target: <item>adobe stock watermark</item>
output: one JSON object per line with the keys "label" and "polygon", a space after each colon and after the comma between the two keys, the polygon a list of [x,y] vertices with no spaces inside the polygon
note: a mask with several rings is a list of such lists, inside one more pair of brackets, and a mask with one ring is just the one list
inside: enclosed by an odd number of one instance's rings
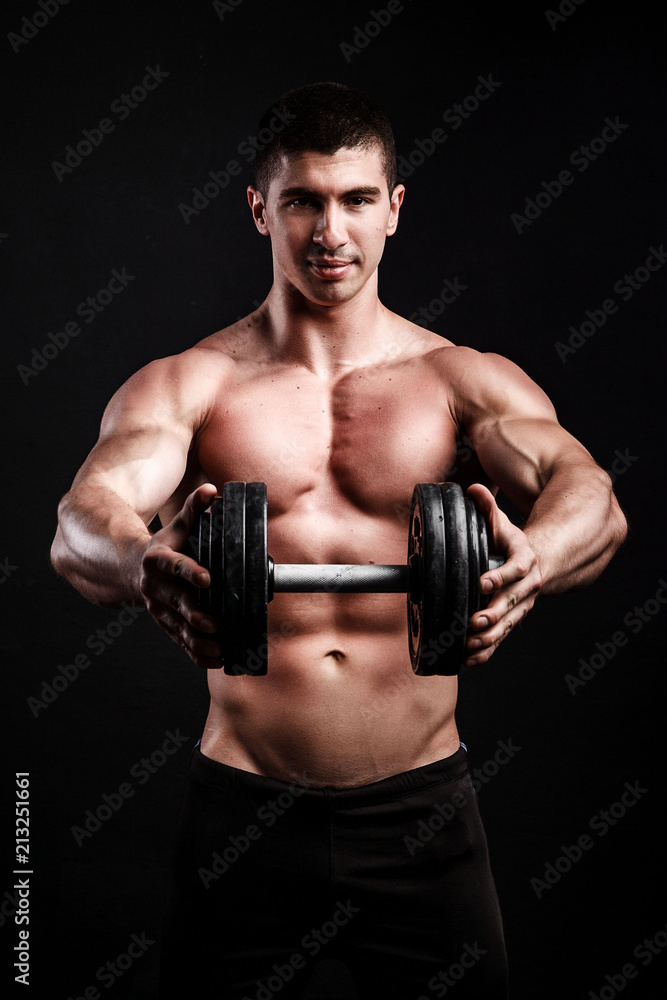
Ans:
{"label": "adobe stock watermark", "polygon": [[9,557],[6,557],[0,561],[0,584],[4,583],[20,568],[10,562]]}
{"label": "adobe stock watermark", "polygon": [[[552,203],[561,196],[566,188],[572,185],[576,178],[567,168],[559,172],[556,180],[543,180],[540,186],[542,190],[532,197],[526,197],[523,213],[517,212],[511,213],[510,220],[520,236],[524,228],[533,224]],[[612,118],[606,117],[600,135],[591,139],[587,145],[582,145],[571,152],[569,162],[581,174],[589,168],[630,125],[621,122],[619,116]]]}
{"label": "adobe stock watermark", "polygon": [[[65,176],[72,173],[95,149],[99,148],[106,137],[115,131],[116,123],[110,118],[105,116],[91,129],[86,128],[81,131],[82,138],[65,148],[64,161],[52,160],[51,166],[59,183],[62,183]],[[171,74],[160,69],[160,64],[155,67],[145,66],[146,72],[141,82],[133,87],[129,94],[123,93],[111,102],[109,109],[120,121],[124,121],[160,84]]]}
{"label": "adobe stock watermark", "polygon": [[386,7],[379,10],[369,10],[369,19],[363,26],[355,25],[353,38],[351,43],[343,41],[338,44],[345,61],[349,64],[354,55],[359,55],[392,21],[397,15],[403,12],[405,8],[401,0],[389,0]]}
{"label": "adobe stock watermark", "polygon": [[578,7],[583,4],[586,0],[562,0],[557,11],[550,9],[544,11],[546,19],[552,31],[555,31],[559,24],[563,23],[577,11]]}
{"label": "adobe stock watermark", "polygon": [[447,306],[455,303],[463,292],[467,290],[469,286],[461,283],[457,276],[453,279],[445,278],[439,295],[430,301],[427,306],[421,306],[410,314],[409,321],[425,328],[444,312]]}
{"label": "adobe stock watermark", "polygon": [[21,20],[21,30],[17,32],[9,32],[7,37],[10,44],[15,53],[19,52],[21,48],[37,35],[40,29],[46,26],[60,11],[60,7],[68,4],[71,0],[38,0],[38,8],[30,17],[24,16]]}
{"label": "adobe stock watermark", "polygon": [[[494,80],[493,73],[477,77],[477,86],[460,102],[454,104],[442,113],[442,120],[450,126],[451,132],[457,131],[465,120],[469,119],[491,95],[497,91],[502,85],[500,81]],[[424,139],[415,139],[415,146],[405,157],[402,153],[397,159],[397,176],[400,181],[412,176],[417,168],[450,138],[450,133],[438,126]]]}
{"label": "adobe stock watermark", "polygon": [[[72,320],[65,323],[61,329],[47,334],[47,340],[40,349],[32,347],[30,363],[16,365],[17,371],[24,385],[28,385],[31,378],[43,371],[68,346],[71,341],[83,332],[79,322]],[[126,266],[119,271],[115,267],[111,272],[111,279],[93,295],[89,296],[77,305],[75,313],[88,326],[122,293],[129,283],[135,279],[135,275],[127,273]]]}
{"label": "adobe stock watermark", "polygon": [[[428,987],[429,993],[439,998],[445,997],[450,989],[463,979],[467,972],[471,969],[487,954],[487,950],[482,948],[477,940],[472,945],[465,944],[457,962],[452,963],[447,969],[441,970],[428,981]],[[431,997],[422,993],[416,1000],[431,1000]]]}
{"label": "adobe stock watermark", "polygon": [[615,449],[614,458],[610,464],[610,467],[605,470],[609,476],[613,485],[617,481],[618,477],[623,475],[639,460],[639,456],[635,456],[631,453],[629,448],[625,448],[622,452],[620,449]]}
{"label": "adobe stock watermark", "polygon": [[[626,962],[617,973],[607,973],[604,977],[604,984],[596,990],[590,990],[586,1000],[614,1000],[625,988],[628,983],[638,978],[641,972],[633,962]],[[646,967],[652,963],[655,957],[661,956],[667,947],[667,927],[659,931],[650,938],[646,938],[635,947],[632,954],[634,958],[640,962],[642,966]]]}
{"label": "adobe stock watermark", "polygon": [[8,920],[12,923],[15,923],[14,918],[19,909],[20,899],[18,891],[10,892],[6,890],[3,895],[0,905],[0,928],[2,928]]}
{"label": "adobe stock watermark", "polygon": [[237,8],[241,6],[244,0],[213,0],[212,6],[220,21],[224,21],[225,14],[233,13]]}
{"label": "adobe stock watermark", "polygon": [[[236,159],[230,159],[222,170],[208,172],[209,180],[192,190],[191,204],[179,203],[178,210],[185,224],[189,224],[192,216],[197,216],[224,190],[229,186],[232,178],[242,174],[242,164]],[[270,143],[276,134],[282,132],[297,117],[283,108],[273,107],[273,116],[266,127],[261,128],[256,134],[250,134],[240,141],[237,147],[237,155],[243,157],[247,163],[253,163],[259,153]]]}
{"label": "adobe stock watermark", "polygon": [[[59,183],[62,183],[65,176],[72,173],[95,149],[99,148],[106,137],[115,131],[117,125],[110,117],[102,117],[94,128],[86,128],[81,131],[82,138],[65,148],[64,161],[52,160],[51,166]],[[123,93],[111,102],[109,110],[122,122],[171,74],[160,69],[160,64],[155,67],[145,66],[146,72],[140,83],[134,86],[129,93]]]}
{"label": "adobe stock watermark", "polygon": [[420,656],[428,666],[434,666],[440,657],[455,644],[457,640],[466,635],[469,628],[469,620],[456,611],[448,629],[443,630],[439,635],[428,640],[428,642],[422,644]]}
{"label": "adobe stock watermark", "polygon": [[[85,811],[82,825],[73,825],[70,829],[77,846],[81,847],[85,840],[89,839],[124,806],[129,799],[134,797],[136,790],[132,782],[126,781],[120,783],[117,790],[110,793],[102,792],[100,804]],[[165,732],[165,739],[160,746],[147,757],[143,757],[129,768],[129,775],[135,779],[138,786],[142,786],[167,763],[168,759],[176,753],[190,739],[177,729],[175,734],[170,730]]]}
{"label": "adobe stock watermark", "polygon": [[[599,674],[602,669],[614,658],[618,650],[628,645],[629,637],[625,630],[617,629],[607,640],[595,642],[595,651],[586,660],[583,656],[579,660],[579,669],[576,675],[568,673],[564,678],[565,684],[573,696]],[[667,580],[661,577],[654,595],[650,597],[641,605],[636,605],[623,617],[623,624],[633,636],[642,631],[647,624],[651,623],[667,604]]]}
{"label": "adobe stock watermark", "polygon": [[296,972],[305,969],[309,959],[316,958],[320,953],[350,922],[355,916],[361,912],[361,908],[353,904],[348,898],[346,902],[338,901],[330,919],[326,921],[318,928],[312,928],[301,938],[300,945],[301,950],[293,953],[287,962],[273,964],[271,974],[255,981],[256,989],[253,998],[246,993],[241,1000],[273,1000],[293,978]]}
{"label": "adobe stock watermark", "polygon": [[298,777],[299,783],[291,783],[273,799],[268,800],[260,806],[256,813],[257,823],[248,824],[242,832],[228,837],[224,846],[211,855],[210,867],[200,867],[197,873],[205,889],[210,888],[211,884],[227,873],[232,866],[248,853],[254,843],[260,840],[266,829],[270,829],[292,806],[305,792],[311,784],[306,773]]}
{"label": "adobe stock watermark", "polygon": [[[591,818],[588,824],[589,833],[583,833],[570,845],[562,844],[560,848],[562,853],[553,861],[546,862],[543,873],[530,879],[530,884],[537,898],[541,899],[545,893],[549,891],[583,858],[585,853],[593,849],[600,839],[605,837],[649,791],[636,781],[633,784],[626,782],[618,800],[605,809],[601,810]],[[597,834],[598,840],[593,839],[592,834]]]}
{"label": "adobe stock watermark", "polygon": [[[144,931],[140,934],[133,933],[124,951],[98,968],[95,974],[96,982],[108,989],[114,985],[155,942]],[[75,996],[71,995],[66,1000],[101,1000],[102,995],[96,985],[90,984]]]}
{"label": "adobe stock watermark", "polygon": [[[570,333],[567,343],[558,341],[553,344],[556,352],[563,363],[581,348],[605,325],[608,317],[618,312],[618,303],[611,296],[602,302],[599,308],[585,310],[586,319],[578,326],[570,325],[568,329]],[[645,262],[634,269],[631,273],[627,272],[613,284],[613,291],[623,302],[627,302],[650,281],[652,275],[661,269],[667,259],[663,243],[657,248],[651,246]]]}
{"label": "adobe stock watermark", "polygon": [[[456,814],[457,810],[465,808],[468,804],[468,800],[463,792],[457,790],[443,803],[435,803],[431,816],[426,820],[421,818],[414,826],[413,834],[404,835],[403,841],[408,854],[412,857],[450,823]],[[474,793],[478,794],[482,787],[498,774],[501,767],[507,764],[523,748],[513,745],[511,738],[506,741],[498,740],[496,753],[480,767],[472,769],[470,773]]]}
{"label": "adobe stock watermark", "polygon": [[[51,680],[42,682],[39,697],[29,696],[26,702],[33,716],[37,718],[41,712],[53,704],[62,693],[70,687],[83,671],[90,667],[92,662],[87,653],[81,652],[75,655],[70,663],[59,664]],[[146,610],[145,606],[123,603],[121,612],[103,629],[98,629],[87,637],[85,644],[87,649],[99,657],[106,651],[127,628],[134,623],[139,615]]]}

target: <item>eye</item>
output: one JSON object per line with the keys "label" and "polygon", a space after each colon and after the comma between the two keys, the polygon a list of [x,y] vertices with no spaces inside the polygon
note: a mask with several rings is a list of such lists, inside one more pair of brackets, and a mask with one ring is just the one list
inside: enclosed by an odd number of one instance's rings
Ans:
{"label": "eye", "polygon": [[291,200],[288,204],[288,207],[293,207],[302,208],[312,204],[312,200],[306,196],[305,196]]}
{"label": "eye", "polygon": [[355,207],[360,207],[365,204],[369,204],[370,203],[368,199],[364,197],[360,196],[354,196],[350,199],[350,203]]}

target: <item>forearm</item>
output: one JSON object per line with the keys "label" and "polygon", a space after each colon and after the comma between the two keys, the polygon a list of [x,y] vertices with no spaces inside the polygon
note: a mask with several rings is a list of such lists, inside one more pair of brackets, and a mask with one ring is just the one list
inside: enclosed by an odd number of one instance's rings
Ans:
{"label": "forearm", "polygon": [[594,581],[609,562],[626,537],[627,529],[626,521],[613,493],[610,479],[604,471],[591,463],[565,463],[555,470],[534,504],[525,526],[524,531],[537,556],[542,577],[541,594],[554,594],[567,590],[586,586]]}
{"label": "forearm", "polygon": [[124,603],[144,603],[139,585],[141,561],[151,536],[144,522],[120,496],[107,487],[86,485],[77,487],[64,496],[60,504],[58,528],[51,551],[52,562],[57,572],[64,577],[87,599],[102,606],[113,607]]}

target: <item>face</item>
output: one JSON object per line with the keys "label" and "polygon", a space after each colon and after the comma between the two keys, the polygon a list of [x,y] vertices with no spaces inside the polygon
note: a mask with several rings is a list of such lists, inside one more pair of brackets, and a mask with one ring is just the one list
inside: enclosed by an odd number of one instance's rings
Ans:
{"label": "face", "polygon": [[333,305],[350,300],[372,281],[377,282],[377,267],[382,255],[386,238],[395,231],[405,187],[398,184],[390,198],[378,150],[342,149],[331,155],[309,152],[284,156],[281,170],[272,180],[265,198],[253,187],[248,187],[248,197],[258,231],[271,237],[275,281],[318,304]]}

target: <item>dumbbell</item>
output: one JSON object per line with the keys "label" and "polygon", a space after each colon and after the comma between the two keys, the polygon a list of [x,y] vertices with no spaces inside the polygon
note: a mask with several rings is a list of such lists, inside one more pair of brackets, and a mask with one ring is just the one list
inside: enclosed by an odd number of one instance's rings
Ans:
{"label": "dumbbell", "polygon": [[198,562],[210,572],[211,587],[199,590],[198,606],[218,619],[224,671],[228,674],[264,675],[267,671],[268,606],[275,593],[406,593],[409,649],[413,670],[420,675],[455,675],[464,660],[469,617],[485,603],[479,587],[480,575],[503,564],[504,558],[489,555],[486,525],[482,515],[457,483],[416,484],[412,497],[406,565],[351,564],[276,564],[268,553],[267,527],[268,515],[266,483],[227,482],[222,494],[198,519]]}

